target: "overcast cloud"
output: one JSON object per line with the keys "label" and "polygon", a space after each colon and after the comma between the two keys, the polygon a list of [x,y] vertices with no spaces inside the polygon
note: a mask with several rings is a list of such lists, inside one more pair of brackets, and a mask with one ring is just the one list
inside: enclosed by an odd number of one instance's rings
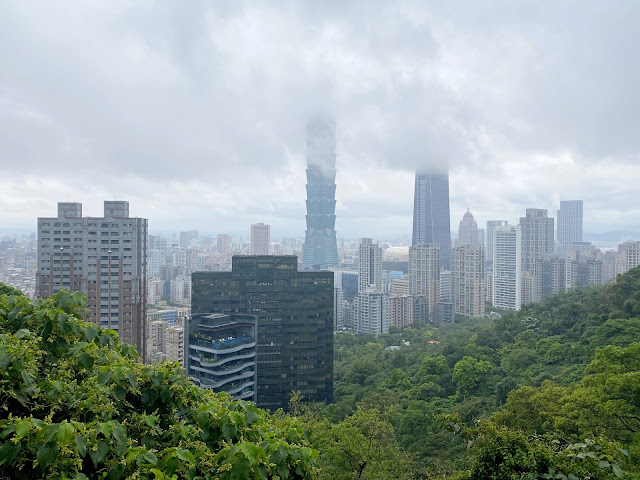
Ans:
{"label": "overcast cloud", "polygon": [[469,206],[482,228],[487,219],[517,220],[527,207],[548,208],[553,217],[561,199],[585,200],[585,231],[639,228],[640,205],[637,185],[640,174],[640,57],[637,52],[640,1],[437,1],[264,1],[30,2],[0,0],[0,227],[34,230],[37,216],[55,216],[57,201],[82,201],[85,215],[101,215],[103,199],[128,199],[134,215],[149,218],[150,232],[196,228],[204,232],[248,233],[251,222],[271,223],[273,236],[305,234],[305,123],[316,112],[334,113],[338,126],[337,235],[389,237],[411,231],[414,169],[449,168],[453,229]]}

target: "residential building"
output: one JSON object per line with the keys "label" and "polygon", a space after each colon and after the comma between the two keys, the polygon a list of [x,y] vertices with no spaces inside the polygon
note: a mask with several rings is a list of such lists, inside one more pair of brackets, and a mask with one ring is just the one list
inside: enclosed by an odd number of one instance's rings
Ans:
{"label": "residential building", "polygon": [[227,234],[217,234],[216,245],[216,250],[218,254],[225,256],[231,252],[230,247],[230,236]]}
{"label": "residential building", "polygon": [[452,268],[451,273],[453,300],[454,310],[455,314],[470,317],[480,317],[484,316],[485,310],[485,289],[484,285],[485,277],[484,269],[485,265],[484,253],[484,249],[482,245],[464,244],[452,249],[451,260]]}
{"label": "residential building", "polygon": [[439,245],[440,249],[440,266],[444,269],[450,270],[451,233],[450,229],[449,184],[448,173],[416,172],[415,180],[412,245],[430,244]]}
{"label": "residential building", "polygon": [[429,318],[429,323],[438,324],[438,303],[440,299],[440,245],[434,244],[421,244],[410,247],[409,257],[409,275],[410,295],[424,296],[428,304]]}
{"label": "residential building", "polygon": [[542,300],[548,297],[565,291],[565,258],[552,255],[538,260],[537,273],[537,290]]}
{"label": "residential building", "polygon": [[367,291],[375,293],[383,293],[382,272],[382,250],[378,245],[374,244],[371,238],[362,238],[359,248],[358,292],[359,293]]}
{"label": "residential building", "polygon": [[356,311],[356,333],[367,334],[380,334],[389,332],[389,328],[388,295],[371,290],[372,291],[359,292],[354,303]]}
{"label": "residential building", "polygon": [[521,309],[522,295],[522,238],[520,225],[515,226],[508,225],[493,227],[493,269],[492,278],[493,282],[492,295],[492,304],[498,308],[517,310]]}
{"label": "residential building", "polygon": [[247,400],[256,401],[257,341],[257,316],[247,314],[228,314],[215,313],[211,314],[193,314],[188,322],[187,333],[187,343],[186,374],[199,386],[211,389],[216,393],[225,392],[233,396],[234,400]]}
{"label": "residential building", "polygon": [[252,255],[268,255],[270,252],[270,225],[266,225],[263,223],[259,223],[251,226],[251,238],[250,249]]}
{"label": "residential building", "polygon": [[626,273],[627,271],[640,265],[640,241],[633,241],[629,242],[626,242],[618,246],[618,253],[616,263],[616,276]]}
{"label": "residential building", "polygon": [[602,280],[602,252],[598,249],[592,246],[586,246],[581,248],[569,248],[566,252],[565,275],[565,289],[578,288],[601,284]]}
{"label": "residential building", "polygon": [[557,238],[560,248],[560,254],[563,258],[572,244],[583,241],[583,200],[560,201],[560,208],[557,212],[558,226]]}
{"label": "residential building", "polygon": [[490,265],[493,261],[494,257],[494,248],[493,244],[494,240],[494,231],[496,227],[501,226],[505,226],[509,223],[505,220],[491,220],[487,221],[487,225],[486,229],[487,235],[487,243],[486,256],[486,260]]}
{"label": "residential building", "polygon": [[316,116],[307,124],[307,164],[306,175],[307,179],[306,222],[307,227],[303,252],[303,266],[307,268],[324,269],[338,266],[338,259],[335,224],[336,217],[335,212],[336,202],[335,198],[336,186],[335,182],[336,172],[336,123],[332,118],[325,116]]}
{"label": "residential building", "polygon": [[535,302],[541,300],[541,293],[537,291],[537,273],[536,269],[539,260],[554,254],[554,219],[549,217],[546,209],[538,209],[530,208],[526,210],[526,216],[520,218],[520,223],[522,239],[522,270],[530,274],[522,277],[527,286],[532,287],[524,289],[526,303]]}
{"label": "residential building", "polygon": [[50,297],[61,289],[81,292],[86,295],[89,312],[87,319],[100,327],[116,330],[119,340],[135,346],[144,360],[146,354],[147,254],[148,233],[147,219],[129,217],[129,203],[125,201],[104,201],[104,217],[82,217],[82,203],[58,203],[58,217],[38,218],[38,270],[36,276],[36,298]]}
{"label": "residential building", "polygon": [[201,314],[221,313],[226,315],[239,314],[255,315],[257,320],[256,380],[257,384],[256,401],[258,406],[270,409],[287,408],[291,391],[299,391],[310,401],[331,402],[333,398],[333,349],[334,315],[333,308],[334,272],[298,272],[296,256],[259,256],[233,256],[231,272],[194,272],[192,276],[192,308],[194,313]]}
{"label": "residential building", "polygon": [[479,234],[477,224],[471,212],[467,210],[459,224],[457,242],[457,246],[468,245],[482,245],[479,239]]}
{"label": "residential building", "polygon": [[178,362],[181,367],[185,368],[185,344],[184,327],[180,326],[175,326],[173,327],[168,327],[166,331],[166,360],[172,362]]}
{"label": "residential building", "polygon": [[181,231],[179,235],[180,241],[180,248],[187,250],[190,246],[194,246],[198,238],[198,230],[193,230],[191,231]]}

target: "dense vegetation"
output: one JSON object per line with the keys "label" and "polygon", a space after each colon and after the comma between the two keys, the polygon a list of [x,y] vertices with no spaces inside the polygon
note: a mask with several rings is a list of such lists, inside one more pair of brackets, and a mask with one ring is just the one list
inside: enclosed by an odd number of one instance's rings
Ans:
{"label": "dense vegetation", "polygon": [[335,402],[330,405],[306,405],[298,394],[292,397],[290,413],[267,414],[249,404],[201,390],[182,377],[177,365],[146,366],[139,363],[131,347],[119,343],[112,334],[80,321],[83,299],[77,294],[62,293],[49,300],[30,301],[9,290],[0,300],[0,478],[312,478],[343,479],[412,478],[501,479],[539,478],[578,479],[640,478],[640,267],[619,278],[615,285],[572,291],[495,320],[479,319],[437,327],[422,325],[376,337],[337,335],[335,347]]}
{"label": "dense vegetation", "polygon": [[0,297],[0,478],[107,478],[171,479],[180,478],[311,478],[315,476],[317,451],[310,448],[306,433],[287,416],[273,417],[245,402],[234,402],[226,395],[216,395],[187,381],[176,363],[152,367],[140,363],[133,347],[118,342],[113,332],[101,330],[80,320],[85,304],[81,294],[59,293],[52,299],[31,301],[10,291]]}
{"label": "dense vegetation", "polygon": [[[312,432],[327,478],[355,478],[364,462],[380,462],[396,467],[391,472],[365,466],[362,478],[438,478],[455,474],[463,478],[517,478],[531,474],[540,479],[552,469],[555,475],[575,475],[579,478],[616,478],[622,468],[629,472],[639,472],[640,453],[640,267],[619,278],[614,285],[572,291],[523,308],[520,312],[510,313],[497,320],[479,319],[437,328],[425,325],[376,337],[337,335],[335,350],[335,404],[307,409],[302,416]],[[496,463],[496,452],[520,445],[512,454],[548,458],[547,463],[537,461],[530,469],[492,477],[483,469]],[[345,435],[340,446],[330,443],[341,439],[336,432],[354,425],[367,438],[372,418],[378,422],[377,429],[386,433],[358,443],[352,433]],[[334,449],[330,459],[322,459],[329,446]],[[398,352],[385,349],[391,345],[403,346]],[[372,445],[370,453],[362,445]]]}

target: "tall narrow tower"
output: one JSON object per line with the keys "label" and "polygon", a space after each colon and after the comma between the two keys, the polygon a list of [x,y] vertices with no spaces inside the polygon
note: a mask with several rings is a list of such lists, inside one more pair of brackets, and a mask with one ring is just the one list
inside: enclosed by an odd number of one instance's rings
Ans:
{"label": "tall narrow tower", "polygon": [[583,200],[573,200],[571,201],[560,201],[560,208],[557,212],[557,239],[560,246],[560,254],[564,257],[567,251],[573,243],[582,242],[583,232]]}
{"label": "tall narrow tower", "polygon": [[440,246],[440,267],[448,270],[450,269],[451,243],[449,197],[449,179],[447,173],[426,173],[416,172],[413,220],[413,237],[412,246],[423,244],[436,244]]}
{"label": "tall narrow tower", "polygon": [[335,194],[336,186],[335,181],[336,171],[335,167],[336,159],[336,122],[329,116],[317,116],[310,120],[307,126],[307,167],[306,172],[307,178],[306,223],[307,227],[303,252],[303,266],[319,269],[338,266],[338,261],[335,224]]}

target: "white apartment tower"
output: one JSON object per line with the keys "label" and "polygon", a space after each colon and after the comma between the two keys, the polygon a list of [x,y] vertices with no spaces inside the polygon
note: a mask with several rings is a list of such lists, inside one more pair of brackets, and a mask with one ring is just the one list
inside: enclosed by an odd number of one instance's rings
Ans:
{"label": "white apartment tower", "polygon": [[430,323],[438,324],[438,303],[440,299],[440,246],[436,244],[418,244],[410,247],[409,254],[409,284],[410,294],[425,297],[428,304],[429,318]]}
{"label": "white apartment tower", "polygon": [[514,310],[519,310],[521,306],[522,288],[522,239],[520,226],[505,225],[507,226],[495,226],[493,234],[493,255],[494,253],[492,279],[493,283],[492,294],[492,303],[495,307]]}
{"label": "white apartment tower", "polygon": [[358,293],[366,292],[383,293],[382,272],[382,250],[379,246],[374,244],[371,238],[362,238],[359,248],[359,266],[358,289]]}
{"label": "white apartment tower", "polygon": [[452,267],[451,272],[454,314],[470,317],[479,317],[484,316],[485,310],[485,295],[484,248],[480,245],[462,245],[452,249],[451,263]]}
{"label": "white apartment tower", "polygon": [[252,255],[268,255],[270,252],[270,226],[263,223],[260,223],[251,225],[251,241],[250,246]]}
{"label": "white apartment tower", "polygon": [[100,327],[115,330],[120,340],[135,346],[144,361],[146,342],[147,266],[146,262],[147,254],[148,224],[146,219],[129,217],[129,203],[125,201],[104,201],[104,217],[82,217],[82,203],[58,203],[58,217],[38,218],[38,270],[36,276],[36,297],[41,298],[49,297],[63,289],[82,292],[86,295],[89,309],[89,320]]}

